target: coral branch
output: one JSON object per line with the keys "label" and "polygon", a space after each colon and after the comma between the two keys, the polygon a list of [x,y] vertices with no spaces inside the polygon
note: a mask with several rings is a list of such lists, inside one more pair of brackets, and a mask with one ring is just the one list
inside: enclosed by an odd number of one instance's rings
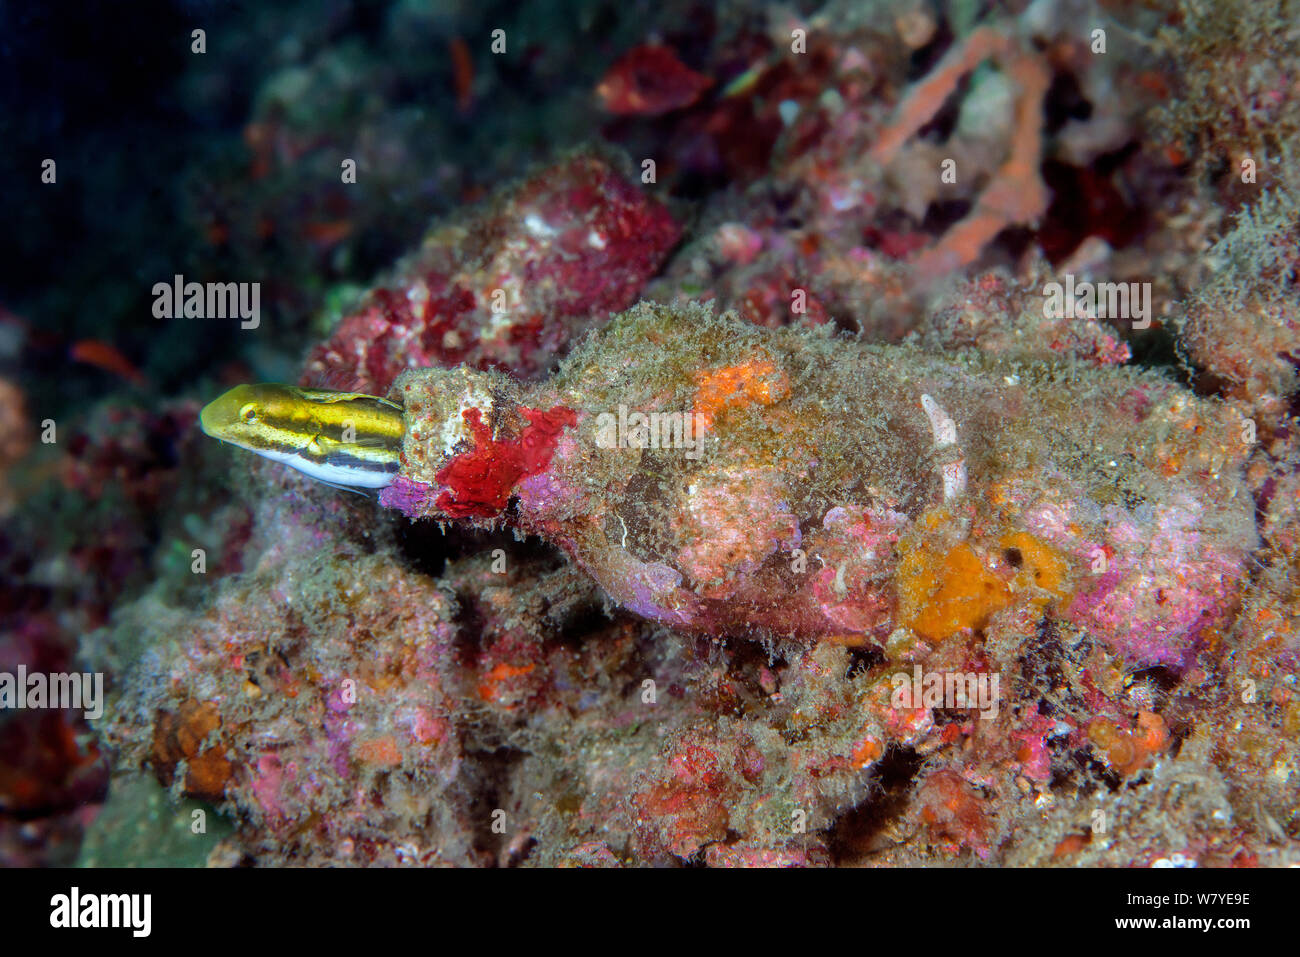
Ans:
{"label": "coral branch", "polygon": [[883,165],[896,159],[904,143],[937,114],[962,78],[986,60],[993,59],[1019,87],[1009,156],[978,198],[972,211],[914,261],[917,276],[936,277],[974,262],[987,244],[1007,226],[1034,222],[1047,208],[1048,193],[1039,173],[1041,156],[1042,106],[1051,79],[1041,56],[1018,50],[1007,35],[988,27],[977,30],[945,56],[933,72],[910,92],[899,107],[896,120],[881,134],[870,154]]}
{"label": "coral branch", "polygon": [[871,157],[884,166],[890,163],[898,154],[903,144],[914,135],[939,112],[947,98],[954,92],[960,79],[988,58],[1004,56],[1010,49],[1008,38],[989,26],[975,31],[963,42],[951,49],[929,75],[912,89],[900,105],[894,123],[883,132],[871,151]]}

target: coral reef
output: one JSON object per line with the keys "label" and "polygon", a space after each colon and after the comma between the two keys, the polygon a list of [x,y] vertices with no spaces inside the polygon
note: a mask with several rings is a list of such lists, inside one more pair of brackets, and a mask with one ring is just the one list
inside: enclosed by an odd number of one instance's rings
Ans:
{"label": "coral reef", "polygon": [[[394,3],[286,31],[290,8],[251,15],[246,31],[269,61],[243,75],[212,53],[184,82],[202,116],[226,109],[235,140],[179,173],[166,198],[192,242],[171,256],[144,250],[129,275],[263,280],[269,320],[253,335],[135,322],[143,293],[104,283],[105,332],[47,328],[105,264],[79,259],[60,283],[39,269],[0,313],[0,671],[89,669],[107,676],[105,715],[90,722],[73,708],[0,714],[0,863],[413,866],[1293,866],[1300,861],[1300,433],[1297,405],[1294,5],[1161,0],[1132,7],[1075,0],[980,4],[945,0],[832,0],[815,6],[661,4],[646,10],[575,0],[559,28],[535,5],[437,10]],[[402,407],[401,471],[372,498],[337,490],[198,434],[198,404],[239,382],[264,379],[384,397]],[[509,51],[487,53],[499,17]]]}
{"label": "coral reef", "polygon": [[[969,853],[981,860],[1106,860],[1106,853],[1186,856],[1211,864],[1278,854],[1236,819],[1228,798],[1234,777],[1205,754],[1182,754],[1208,702],[1221,714],[1243,708],[1212,677],[1235,667],[1226,642],[1255,538],[1238,414],[1153,374],[1064,359],[941,358],[907,347],[872,347],[791,330],[767,331],[704,309],[642,305],[614,319],[573,354],[553,379],[524,387],[497,373],[458,369],[407,372],[393,388],[409,416],[403,474],[383,499],[408,513],[546,536],[572,556],[567,567],[502,543],[427,580],[394,561],[386,533],[339,502],[314,507],[296,478],[257,504],[256,571],[231,580],[210,610],[176,628],[183,638],[139,677],[107,735],[116,749],[186,795],[224,800],[237,811],[233,856],[313,862],[606,864],[699,859],[716,866],[916,860]],[[1157,774],[1213,779],[1219,803],[1189,820],[1194,842],[1112,845],[1092,809],[1135,829],[1127,805],[1100,797]],[[637,440],[601,443],[599,414],[619,403],[648,412],[683,410],[703,417],[700,457]],[[900,699],[898,690],[925,675],[947,683],[1000,679],[1002,698]],[[895,774],[918,777],[905,808],[882,825],[868,796]],[[1292,827],[1296,811],[1284,787],[1259,818]],[[860,396],[830,419],[827,394]],[[599,613],[601,591],[631,612]],[[1023,829],[1061,803],[1050,828]],[[692,635],[752,639],[722,646]]]}

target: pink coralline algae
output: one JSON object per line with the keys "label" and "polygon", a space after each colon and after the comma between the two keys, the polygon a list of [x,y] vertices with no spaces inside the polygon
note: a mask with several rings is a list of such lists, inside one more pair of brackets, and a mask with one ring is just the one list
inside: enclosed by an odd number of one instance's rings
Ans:
{"label": "pink coralline algae", "polygon": [[310,353],[302,384],[375,394],[383,394],[400,372],[413,367],[465,364],[476,369],[501,368],[526,377],[544,370],[558,351],[604,316],[630,305],[679,239],[679,228],[662,204],[647,196],[601,158],[578,154],[539,171],[499,198],[461,221],[435,229],[391,280],[370,291],[357,310],[343,319],[329,339]]}
{"label": "pink coralline algae", "polygon": [[1095,587],[1080,592],[1066,612],[1070,619],[1104,637],[1113,649],[1135,664],[1182,666],[1205,633],[1227,621],[1238,592],[1230,585],[1243,571],[1242,551],[1225,550],[1199,524],[1206,510],[1192,501],[1161,507],[1136,516],[1112,506],[1103,513],[1109,532],[1107,544],[1092,551],[1100,568]]}
{"label": "pink coralline algae", "polygon": [[667,850],[680,857],[691,857],[705,844],[716,842],[726,834],[733,805],[747,786],[757,783],[763,771],[763,758],[750,742],[713,738],[697,741],[689,737],[677,743],[667,763],[668,778],[633,797],[639,812],[650,828],[648,839],[663,841]]}

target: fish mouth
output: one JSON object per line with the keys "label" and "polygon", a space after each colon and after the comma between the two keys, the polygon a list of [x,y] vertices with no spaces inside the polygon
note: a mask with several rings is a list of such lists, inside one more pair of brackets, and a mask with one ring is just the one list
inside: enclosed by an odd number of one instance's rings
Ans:
{"label": "fish mouth", "polygon": [[204,434],[223,441],[232,442],[232,436],[238,432],[238,411],[242,405],[253,398],[252,391],[248,386],[237,386],[226,391],[205,405],[199,413],[199,425]]}
{"label": "fish mouth", "polygon": [[219,427],[216,421],[217,417],[215,407],[219,400],[214,400],[203,407],[199,416],[199,424],[202,431],[207,436],[220,439],[224,437],[219,434]]}

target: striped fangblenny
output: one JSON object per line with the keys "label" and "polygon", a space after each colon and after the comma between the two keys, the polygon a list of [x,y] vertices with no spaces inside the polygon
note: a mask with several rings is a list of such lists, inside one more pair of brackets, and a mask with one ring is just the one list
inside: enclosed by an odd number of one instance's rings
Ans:
{"label": "striped fangblenny", "polygon": [[390,485],[399,470],[405,425],[402,407],[385,399],[364,394],[305,389],[276,383],[237,386],[205,406],[199,419],[205,434],[290,466],[320,482],[340,487],[376,489]]}

